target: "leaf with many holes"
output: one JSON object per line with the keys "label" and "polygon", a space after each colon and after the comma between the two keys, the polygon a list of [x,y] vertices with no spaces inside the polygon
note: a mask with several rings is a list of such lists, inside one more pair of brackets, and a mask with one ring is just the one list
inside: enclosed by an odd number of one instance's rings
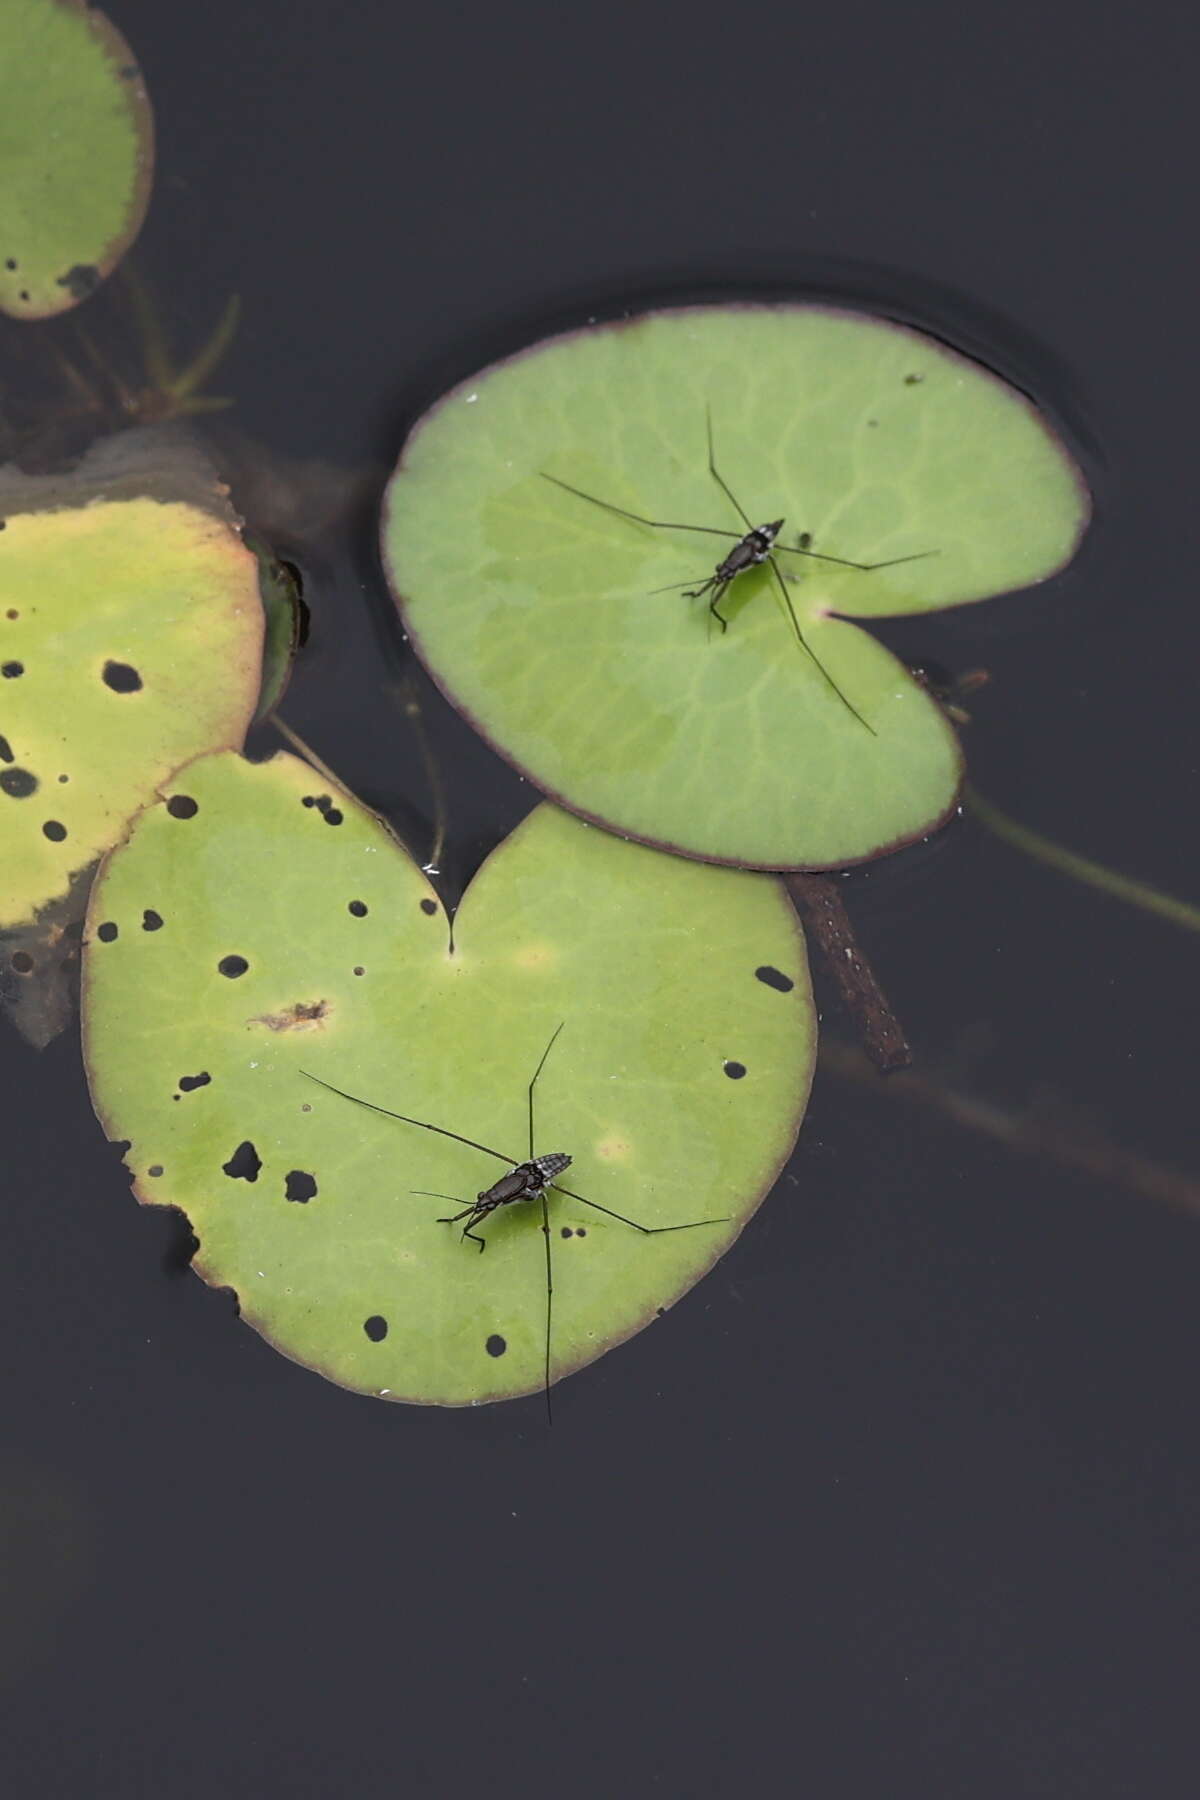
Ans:
{"label": "leaf with many holes", "polygon": [[204,750],[241,743],[258,697],[263,627],[256,558],[243,544],[225,498],[205,462],[175,434],[158,430],[111,439],[67,477],[31,477],[0,471],[0,930],[20,926],[67,892],[74,877],[113,844],[134,812],[172,771]]}
{"label": "leaf with many holes", "polygon": [[[830,867],[868,858],[929,831],[952,809],[961,775],[957,742],[940,709],[892,656],[848,618],[920,613],[1039,582],[1070,559],[1086,521],[1089,501],[1078,470],[1030,401],[982,368],[909,328],[812,305],[687,308],[553,338],[486,370],[446,395],[411,433],[387,493],[383,539],[385,561],[407,630],[441,687],[501,753],[556,799],[622,833],[699,857],[763,868]],[[726,632],[681,588],[701,586],[747,527],[708,470],[706,411],[712,414],[717,467],[754,525],[783,516],[778,582],[769,563],[742,573],[725,596]],[[800,532],[812,533],[812,550],[862,562],[922,557],[868,573],[793,553]],[[709,530],[653,529],[592,502]]]}
{"label": "leaf with many holes", "polygon": [[[430,884],[374,817],[287,754],[257,766],[225,753],[182,770],[170,798],[148,809],[96,878],[85,937],[85,1049],[95,1107],[109,1137],[125,1139],[138,1198],[182,1207],[201,1243],[195,1265],[207,1281],[235,1289],[244,1318],[286,1354],[351,1389],[419,1402],[463,1404],[521,1395],[540,1386],[545,1342],[545,1255],[538,1204],[513,1203],[482,1225],[486,1254],[441,1220],[505,1173],[503,1160],[342,1099],[303,1074],[522,1160],[527,1156],[527,1087],[556,1026],[563,1025],[536,1090],[536,1153],[569,1153],[568,1194],[549,1195],[554,1284],[553,1377],[565,1376],[638,1330],[689,1288],[733,1242],[793,1146],[808,1091],[816,1034],[803,939],[781,883],[686,862],[620,841],[542,805],[487,861],[456,914],[453,946]],[[697,1228],[645,1237],[611,1212],[657,1227],[717,1219]]]}
{"label": "leaf with many holes", "polygon": [[138,66],[124,38],[103,14],[78,0],[4,0],[0,15],[0,311],[32,320],[68,310],[88,295],[113,268],[139,232],[149,196],[153,165],[153,125],[150,105]]}

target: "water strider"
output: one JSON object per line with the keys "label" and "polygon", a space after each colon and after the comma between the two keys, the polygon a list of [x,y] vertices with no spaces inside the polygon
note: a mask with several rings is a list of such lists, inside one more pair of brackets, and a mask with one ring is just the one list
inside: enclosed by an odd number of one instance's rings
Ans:
{"label": "water strider", "polygon": [[586,501],[639,524],[658,529],[683,530],[735,539],[733,547],[707,578],[695,587],[682,582],[653,592],[682,591],[685,598],[708,598],[710,614],[717,619],[723,633],[729,624],[719,607],[733,581],[741,574],[766,562],[770,565],[797,641],[833,691],[863,727],[875,735],[874,730],[837,684],[805,639],[776,559],[777,552],[798,555],[865,572],[874,571],[936,555],[938,551],[928,551],[866,564],[811,549],[811,534],[802,532],[795,547],[777,542],[785,521],[781,518],[755,527],[716,466],[710,407],[706,415],[709,472],[736,511],[745,529],[744,534],[709,526],[647,518],[588,493],[542,470],[543,477],[562,489]]}
{"label": "water strider", "polygon": [[465,1204],[459,1197],[419,1189],[412,1192],[461,1204],[462,1210],[436,1222],[454,1224],[467,1220],[460,1237],[477,1243],[482,1254],[487,1242],[472,1229],[501,1207],[521,1201],[541,1201],[546,1268],[546,1312],[544,1388],[548,1421],[552,1419],[550,1396],[550,1371],[553,1282],[551,1242],[547,1194],[554,1190],[647,1236],[667,1233],[727,1222],[722,1217],[653,1228],[564,1187],[556,1179],[572,1162],[571,1156],[561,1151],[538,1156],[534,1152],[534,1089],[565,1021],[556,1027],[543,1051],[527,1089],[528,1115],[528,1157],[522,1161],[446,1128],[395,1112],[337,1088],[305,1070],[299,1072],[336,1095],[383,1115],[441,1135],[510,1165],[509,1172]]}

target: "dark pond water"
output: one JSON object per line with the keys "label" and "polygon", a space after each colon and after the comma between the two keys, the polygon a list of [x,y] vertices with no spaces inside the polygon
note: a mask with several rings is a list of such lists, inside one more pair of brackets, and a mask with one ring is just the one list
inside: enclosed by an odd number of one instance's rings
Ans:
{"label": "dark pond water", "polygon": [[[38,1058],[6,1030],[1,1040],[5,1176],[0,1219],[0,1759],[16,1796],[529,1795],[1115,1796],[1195,1794],[1200,1223],[1102,1150],[1088,1170],[1004,1141],[895,1086],[855,1083],[825,1066],[790,1170],[734,1251],[666,1320],[559,1388],[553,1434],[534,1400],[468,1413],[386,1407],[347,1395],[276,1355],[182,1267],[178,1230],[133,1204],[118,1156],[98,1138],[71,1032]],[[1073,847],[1195,898],[1197,756],[1196,253],[1184,176],[1195,131],[1195,28],[1182,12],[1074,5],[899,8],[398,7],[112,1],[155,95],[162,157],[143,253],[182,340],[202,335],[234,289],[245,320],[220,385],[238,397],[237,425],[281,455],[384,468],[416,411],[448,381],[549,325],[656,298],[753,291],[829,293],[923,323],[1026,385],[1072,432],[1097,490],[1098,523],[1074,568],[1037,592],[888,631],[905,655],[992,671],[968,737],[974,780],[998,805]],[[935,1100],[952,1087],[1016,1120],[1051,1118],[1074,1145],[1099,1135],[1158,1165],[1195,1170],[1196,939],[1062,880],[966,824],[845,884],[855,922],[907,1026]],[[382,593],[366,528],[351,520],[301,556],[316,625],[287,714],[358,791],[419,836],[430,805],[416,746],[381,676]],[[533,799],[426,690],[430,734],[449,786],[453,890]],[[826,986],[829,1035],[852,1036]]]}

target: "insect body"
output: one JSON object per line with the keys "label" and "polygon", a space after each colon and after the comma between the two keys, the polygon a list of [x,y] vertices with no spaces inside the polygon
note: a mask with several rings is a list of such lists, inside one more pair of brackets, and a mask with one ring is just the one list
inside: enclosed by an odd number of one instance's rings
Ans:
{"label": "insect body", "polygon": [[544,478],[577,497],[638,524],[661,530],[680,530],[737,539],[733,548],[701,585],[671,584],[687,598],[708,598],[710,614],[718,620],[724,633],[729,622],[718,609],[731,583],[746,570],[769,563],[798,646],[805,652],[830,688],[864,728],[876,736],[874,729],[848,698],[805,639],[776,559],[777,553],[785,552],[868,573],[935,555],[934,550],[871,563],[860,562],[813,550],[809,532],[802,533],[794,547],[776,542],[784,519],[755,527],[715,464],[711,409],[706,411],[709,472],[746,527],[743,536],[729,530],[689,523],[651,519],[590,494],[542,470]]}
{"label": "insect body", "polygon": [[490,1187],[478,1193],[475,1200],[458,1214],[439,1220],[439,1223],[456,1223],[465,1217],[468,1221],[462,1233],[464,1239],[468,1237],[479,1244],[481,1253],[486,1247],[486,1241],[470,1228],[485,1219],[497,1208],[518,1201],[541,1200],[557,1175],[570,1166],[573,1158],[563,1153],[552,1153],[519,1164]]}
{"label": "insect body", "polygon": [[720,603],[733,580],[744,571],[770,559],[773,546],[785,521],[781,519],[751,529],[740,539],[707,580],[698,587],[685,590],[684,598],[709,598],[709,613],[718,620],[723,632],[729,623],[719,609]]}
{"label": "insect body", "polygon": [[[534,1090],[563,1024],[554,1030],[527,1088],[528,1156],[522,1161],[444,1127],[394,1112],[351,1094],[306,1071],[299,1071],[336,1095],[375,1112],[450,1139],[509,1165],[509,1171],[455,1214],[436,1221],[452,1225],[466,1219],[461,1238],[470,1237],[483,1251],[487,1242],[472,1229],[498,1209],[518,1201],[540,1201],[546,1266],[546,1308],[544,1386],[547,1415],[551,1419],[550,1382],[553,1276],[547,1193],[552,1189],[648,1237],[727,1222],[722,1218],[651,1227],[561,1186],[556,1178],[571,1165],[572,1157],[560,1151],[538,1156],[534,1154]],[[456,1196],[433,1193],[429,1196],[456,1201]]]}

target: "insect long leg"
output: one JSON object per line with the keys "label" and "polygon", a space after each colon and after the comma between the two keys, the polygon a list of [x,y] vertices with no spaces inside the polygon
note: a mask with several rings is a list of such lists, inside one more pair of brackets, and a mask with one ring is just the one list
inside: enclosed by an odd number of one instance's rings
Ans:
{"label": "insect long leg", "polygon": [[534,1145],[534,1089],[552,1049],[566,1022],[562,1021],[553,1032],[539,1061],[528,1087],[528,1160],[532,1162],[535,1154]]}
{"label": "insect long leg", "polygon": [[[546,1316],[544,1362],[544,1391],[548,1426],[552,1424],[552,1407],[550,1393],[550,1376],[553,1288],[551,1244],[547,1194],[544,1186],[541,1193],[542,1222],[546,1263]],[[551,1035],[532,1077],[528,1089],[528,1157],[531,1164],[534,1159],[534,1090],[551,1051],[564,1026],[563,1020]]]}
{"label": "insect long leg", "polygon": [[515,1168],[518,1164],[517,1160],[467,1137],[436,1125],[415,1119],[367,1101],[338,1088],[307,1071],[299,1070],[301,1074],[341,1097],[381,1114],[449,1138],[480,1151]]}
{"label": "insect long leg", "polygon": [[632,1218],[596,1203],[556,1182],[550,1184],[555,1190],[597,1211],[628,1225],[643,1235],[657,1235],[728,1222],[728,1216],[687,1222],[682,1224],[659,1227],[648,1227]]}
{"label": "insect long leg", "polygon": [[774,555],[769,555],[768,560],[783,599],[798,642],[809,656],[829,686],[852,714],[874,737],[878,735],[867,719],[856,708],[808,644],[801,630],[788,592]]}
{"label": "insect long leg", "polygon": [[656,529],[684,530],[723,537],[727,539],[736,538],[739,534],[717,528],[674,521],[661,521],[648,518],[594,496],[544,471],[540,471],[543,478],[564,490],[588,502],[634,522]]}
{"label": "insect long leg", "polygon": [[551,1240],[549,1222],[547,1193],[543,1188],[541,1196],[542,1218],[542,1229],[544,1237],[546,1264],[546,1314],[544,1370],[544,1387],[547,1421],[548,1426],[553,1424],[550,1383],[551,1343],[553,1290]]}
{"label": "insect long leg", "polygon": [[777,550],[868,572],[928,558],[941,553],[937,549],[876,562],[865,563],[814,551],[802,543],[796,546],[779,544]]}

